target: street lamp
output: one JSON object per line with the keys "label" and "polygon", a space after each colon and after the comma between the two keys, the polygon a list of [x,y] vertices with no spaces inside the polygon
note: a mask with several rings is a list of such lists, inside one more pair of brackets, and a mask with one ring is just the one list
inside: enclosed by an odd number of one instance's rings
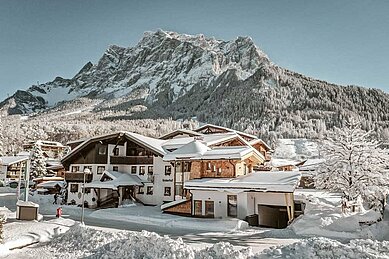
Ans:
{"label": "street lamp", "polygon": [[89,174],[91,172],[89,168],[85,168],[83,172],[83,178],[82,195],[82,209],[81,220],[81,224],[84,225],[84,202],[85,190],[86,174]]}

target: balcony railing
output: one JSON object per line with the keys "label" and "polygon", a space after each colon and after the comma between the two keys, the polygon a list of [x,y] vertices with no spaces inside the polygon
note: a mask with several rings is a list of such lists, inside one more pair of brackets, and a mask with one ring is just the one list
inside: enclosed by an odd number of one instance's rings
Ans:
{"label": "balcony railing", "polygon": [[149,164],[153,164],[153,157],[141,156],[143,157],[137,156],[111,156],[110,158],[110,162],[111,164],[124,165],[138,165]]}
{"label": "balcony railing", "polygon": [[[84,173],[82,172],[65,172],[65,180],[68,182],[83,182],[84,177]],[[91,182],[93,178],[93,174],[91,173],[86,173],[85,176],[85,181],[87,182]]]}

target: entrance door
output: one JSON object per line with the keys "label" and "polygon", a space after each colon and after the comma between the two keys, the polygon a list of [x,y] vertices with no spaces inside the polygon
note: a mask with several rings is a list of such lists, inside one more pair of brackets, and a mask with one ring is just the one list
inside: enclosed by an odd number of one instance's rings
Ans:
{"label": "entrance door", "polygon": [[214,201],[205,201],[205,217],[208,217],[213,218],[214,216]]}
{"label": "entrance door", "polygon": [[237,195],[227,195],[227,215],[230,217],[237,217]]}

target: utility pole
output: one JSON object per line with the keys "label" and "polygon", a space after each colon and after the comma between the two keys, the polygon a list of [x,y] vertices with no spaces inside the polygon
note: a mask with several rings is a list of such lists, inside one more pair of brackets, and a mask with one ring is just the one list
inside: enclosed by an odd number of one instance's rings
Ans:
{"label": "utility pole", "polygon": [[28,200],[29,190],[29,182],[30,174],[30,170],[31,156],[32,158],[31,153],[33,151],[30,151],[28,159],[26,163],[25,178],[25,188],[24,199],[27,203]]}

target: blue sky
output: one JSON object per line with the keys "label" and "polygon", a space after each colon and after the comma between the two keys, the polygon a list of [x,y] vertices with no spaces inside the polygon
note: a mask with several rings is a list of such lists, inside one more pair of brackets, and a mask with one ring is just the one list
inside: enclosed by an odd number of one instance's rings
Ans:
{"label": "blue sky", "polygon": [[108,45],[132,46],[138,42],[145,31],[154,31],[158,28],[191,34],[202,34],[226,40],[234,39],[238,36],[251,36],[256,44],[267,53],[276,64],[306,75],[331,82],[345,85],[350,84],[379,88],[389,93],[389,1],[369,0],[329,0],[325,1],[305,0],[241,1],[165,0],[161,1],[73,0],[60,1],[56,0],[0,0],[0,96],[1,100],[18,89],[25,89],[38,81],[42,83],[53,80],[57,76],[71,78],[88,61],[96,62],[101,56]]}

